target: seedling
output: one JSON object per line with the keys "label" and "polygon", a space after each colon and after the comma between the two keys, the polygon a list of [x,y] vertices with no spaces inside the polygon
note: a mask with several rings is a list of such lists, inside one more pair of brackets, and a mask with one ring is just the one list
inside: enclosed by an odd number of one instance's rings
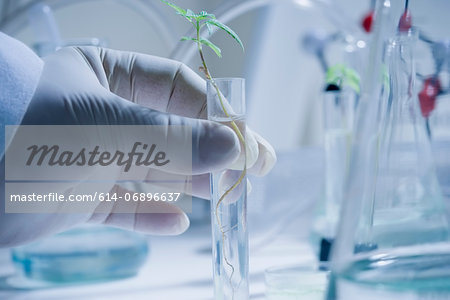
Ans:
{"label": "seedling", "polygon": [[[198,51],[201,61],[200,71],[204,74],[205,78],[211,82],[217,94],[220,104],[220,106],[225,116],[229,119],[231,127],[238,137],[238,138],[244,150],[246,146],[245,139],[241,131],[233,119],[231,113],[227,110],[224,97],[214,79],[206,63],[203,51],[203,47],[205,46],[211,49],[218,57],[222,57],[222,52],[220,48],[209,40],[201,36],[202,29],[206,26],[207,29],[210,35],[216,30],[221,30],[225,32],[239,44],[244,52],[244,47],[242,42],[239,37],[231,28],[217,20],[215,16],[204,11],[196,13],[189,9],[184,9],[174,4],[164,0],[160,1],[171,7],[176,11],[176,13],[185,18],[194,28],[196,33],[194,37],[187,36],[183,36],[181,40],[194,42],[197,46]],[[219,209],[224,200],[235,188],[239,186],[245,177],[246,173],[246,168],[244,167],[237,181],[220,196],[215,208],[215,215],[218,227],[219,227],[222,235],[222,241],[226,241],[226,236],[227,230],[222,225],[219,216]],[[229,261],[224,250],[223,253],[224,262],[231,268],[230,283],[235,270],[233,265]]]}

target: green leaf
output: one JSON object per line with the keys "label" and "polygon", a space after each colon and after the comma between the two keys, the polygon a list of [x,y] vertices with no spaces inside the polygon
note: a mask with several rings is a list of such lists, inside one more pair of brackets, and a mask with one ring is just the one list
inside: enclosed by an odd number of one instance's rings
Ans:
{"label": "green leaf", "polygon": [[336,64],[328,69],[326,75],[326,84],[334,84],[342,88],[345,85],[349,87],[359,94],[360,92],[360,78],[357,72],[351,68],[347,67],[343,64]]}
{"label": "green leaf", "polygon": [[358,94],[360,93],[359,79],[358,81],[352,80],[347,80],[345,83]]}
{"label": "green leaf", "polygon": [[382,64],[381,68],[381,72],[382,82],[385,87],[389,87],[390,78],[387,66],[384,64]]}
{"label": "green leaf", "polygon": [[210,14],[205,11],[201,11],[199,14],[199,16],[204,17],[208,17],[212,19],[215,19],[215,15],[214,14]]}
{"label": "green leaf", "polygon": [[211,24],[207,23],[205,23],[207,27],[209,35],[210,33],[210,36],[213,32],[213,28]]}
{"label": "green leaf", "polygon": [[219,28],[227,32],[241,47],[244,52],[244,47],[242,42],[238,36],[231,28],[215,19],[211,19],[205,22],[208,24],[210,24]]}
{"label": "green leaf", "polygon": [[210,41],[206,39],[202,38],[201,40],[200,38],[200,43],[209,47],[215,52],[218,57],[222,57],[221,53],[221,49],[214,44]]}
{"label": "green leaf", "polygon": [[185,16],[189,18],[196,17],[195,13],[191,10],[189,9],[187,9],[186,12]]}
{"label": "green leaf", "polygon": [[184,9],[180,7],[179,7],[176,5],[164,0],[160,0],[160,1],[173,8],[177,13],[182,15],[185,16],[186,16],[187,11]]}
{"label": "green leaf", "polygon": [[188,40],[198,42],[198,40],[196,38],[184,36],[181,38],[181,41],[186,41]]}
{"label": "green leaf", "polygon": [[328,69],[326,75],[326,83],[328,84],[332,84],[341,85],[339,84],[340,79],[342,76],[342,69],[346,67],[345,66],[341,64],[336,64]]}
{"label": "green leaf", "polygon": [[344,84],[348,85],[351,88],[357,93],[359,94],[360,92],[360,78],[357,72],[351,68],[347,67],[344,70]]}
{"label": "green leaf", "polygon": [[214,14],[210,14],[205,11],[201,11],[200,13],[196,15],[198,21],[199,20],[212,19],[216,19],[215,15]]}

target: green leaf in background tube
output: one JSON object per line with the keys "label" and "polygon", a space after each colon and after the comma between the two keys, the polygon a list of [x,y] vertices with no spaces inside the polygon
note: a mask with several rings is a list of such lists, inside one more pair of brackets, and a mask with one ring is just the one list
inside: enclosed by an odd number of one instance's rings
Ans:
{"label": "green leaf in background tube", "polygon": [[336,64],[328,69],[326,75],[326,81],[327,85],[332,84],[339,86],[341,88],[346,85],[352,89],[358,94],[360,93],[360,78],[357,72],[351,68],[347,67],[343,64]]}
{"label": "green leaf in background tube", "polygon": [[345,65],[341,64],[338,64],[334,65],[327,70],[326,77],[326,83],[329,84],[333,84],[340,85],[340,81],[342,81]]}

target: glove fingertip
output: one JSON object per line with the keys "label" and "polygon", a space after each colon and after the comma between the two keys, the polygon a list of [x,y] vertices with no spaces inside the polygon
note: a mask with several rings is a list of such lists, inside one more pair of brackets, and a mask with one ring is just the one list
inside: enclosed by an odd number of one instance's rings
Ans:
{"label": "glove fingertip", "polygon": [[194,148],[197,147],[197,154],[193,160],[193,170],[197,173],[205,173],[219,170],[227,167],[240,156],[240,144],[237,136],[231,128],[220,124],[208,121],[201,121],[205,122],[200,130],[201,130],[198,134],[198,145],[194,145]]}

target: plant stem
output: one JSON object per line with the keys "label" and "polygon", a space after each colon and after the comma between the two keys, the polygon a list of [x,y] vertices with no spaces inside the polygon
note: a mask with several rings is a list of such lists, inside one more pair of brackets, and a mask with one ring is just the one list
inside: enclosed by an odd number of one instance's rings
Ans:
{"label": "plant stem", "polygon": [[[223,111],[226,116],[226,117],[231,119],[231,126],[232,126],[240,141],[245,147],[245,140],[241,132],[235,122],[231,118],[230,114],[227,111],[225,107],[221,92],[220,91],[217,85],[214,81],[210,73],[205,61],[202,49],[200,42],[198,42],[198,49],[203,67],[206,78],[211,81],[216,91]],[[200,33],[199,26],[197,26],[197,40],[200,41]]]}
{"label": "plant stem", "polygon": [[[220,105],[226,117],[230,119],[230,123],[233,130],[237,135],[239,140],[244,148],[244,152],[246,145],[245,139],[241,132],[239,128],[228,112],[225,106],[223,97],[218,86],[211,75],[208,68],[203,54],[202,47],[200,41],[200,29],[199,20],[196,22],[197,40],[198,49],[204,72],[206,79],[210,80],[216,92],[219,99]],[[226,196],[238,186],[243,182],[241,181],[245,178],[246,172],[246,166],[244,165],[243,171],[238,179],[219,199],[216,205],[215,210],[215,214],[217,223],[222,235],[222,243],[223,255],[225,263],[231,268],[230,281],[230,285],[232,289],[234,299],[234,289],[232,285],[232,278],[235,271],[234,267],[228,260],[223,244],[226,238],[226,232],[222,226],[219,216],[219,208]]]}

